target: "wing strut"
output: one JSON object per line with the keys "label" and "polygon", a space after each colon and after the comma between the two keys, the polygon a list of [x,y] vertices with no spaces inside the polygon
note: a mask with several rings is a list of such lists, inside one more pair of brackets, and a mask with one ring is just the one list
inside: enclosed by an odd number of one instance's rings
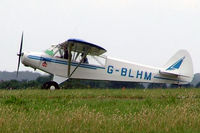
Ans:
{"label": "wing strut", "polygon": [[90,48],[85,52],[83,57],[79,63],[76,67],[68,77],[69,79],[71,77],[76,70],[84,60],[84,59],[87,55],[89,52],[91,48]]}
{"label": "wing strut", "polygon": [[68,44],[68,78],[70,76],[70,72],[71,62],[71,56],[72,58],[71,52],[72,48],[72,44]]}

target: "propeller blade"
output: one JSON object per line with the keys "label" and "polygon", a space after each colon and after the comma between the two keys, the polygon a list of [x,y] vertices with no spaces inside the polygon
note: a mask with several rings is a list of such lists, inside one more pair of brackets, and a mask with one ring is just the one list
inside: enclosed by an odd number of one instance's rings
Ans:
{"label": "propeller blade", "polygon": [[18,62],[17,72],[17,76],[18,78],[18,74],[20,65],[20,59],[21,57],[19,55]]}
{"label": "propeller blade", "polygon": [[19,53],[21,57],[23,43],[23,33],[22,31],[21,42],[20,49]]}
{"label": "propeller blade", "polygon": [[17,78],[18,76],[19,70],[21,58],[22,53],[23,41],[23,33],[22,31],[21,41],[19,53],[17,55],[19,56],[18,61],[17,74]]}

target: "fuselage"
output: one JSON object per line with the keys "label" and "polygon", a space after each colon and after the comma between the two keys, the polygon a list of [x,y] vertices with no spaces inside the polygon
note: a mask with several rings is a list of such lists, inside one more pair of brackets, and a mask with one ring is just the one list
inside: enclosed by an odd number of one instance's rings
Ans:
{"label": "fuselage", "polygon": [[[137,63],[125,61],[109,57],[105,57],[105,63],[102,65],[95,65],[83,63],[80,65],[72,75],[71,78],[78,79],[102,80],[115,81],[137,82],[159,83],[180,84],[187,84],[188,82],[187,77],[178,77],[163,75],[159,73],[160,68],[144,65],[139,64]],[[41,70],[50,74],[62,77],[68,77],[68,60],[63,58],[55,57],[50,56],[43,52],[25,52],[21,58],[22,63],[26,66],[32,67],[32,68]],[[71,61],[70,66],[71,72],[75,69],[79,62],[73,61]]]}

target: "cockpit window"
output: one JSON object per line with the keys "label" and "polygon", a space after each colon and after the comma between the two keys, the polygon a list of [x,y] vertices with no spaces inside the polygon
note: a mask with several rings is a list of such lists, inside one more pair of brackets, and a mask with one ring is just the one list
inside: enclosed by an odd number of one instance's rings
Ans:
{"label": "cockpit window", "polygon": [[45,50],[45,53],[51,56],[53,56],[58,52],[59,48],[59,46],[57,45],[52,45],[49,49]]}
{"label": "cockpit window", "polygon": [[53,56],[53,50],[50,50],[48,49],[44,52],[47,54],[51,56]]}

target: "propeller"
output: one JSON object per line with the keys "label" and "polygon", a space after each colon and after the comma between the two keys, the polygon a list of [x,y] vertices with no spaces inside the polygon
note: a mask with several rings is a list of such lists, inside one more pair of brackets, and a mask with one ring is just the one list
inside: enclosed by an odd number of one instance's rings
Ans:
{"label": "propeller", "polygon": [[22,53],[23,39],[23,33],[22,31],[21,41],[19,53],[16,55],[19,56],[18,61],[17,74],[17,78],[18,76],[18,74],[20,65],[21,57],[23,54]]}

